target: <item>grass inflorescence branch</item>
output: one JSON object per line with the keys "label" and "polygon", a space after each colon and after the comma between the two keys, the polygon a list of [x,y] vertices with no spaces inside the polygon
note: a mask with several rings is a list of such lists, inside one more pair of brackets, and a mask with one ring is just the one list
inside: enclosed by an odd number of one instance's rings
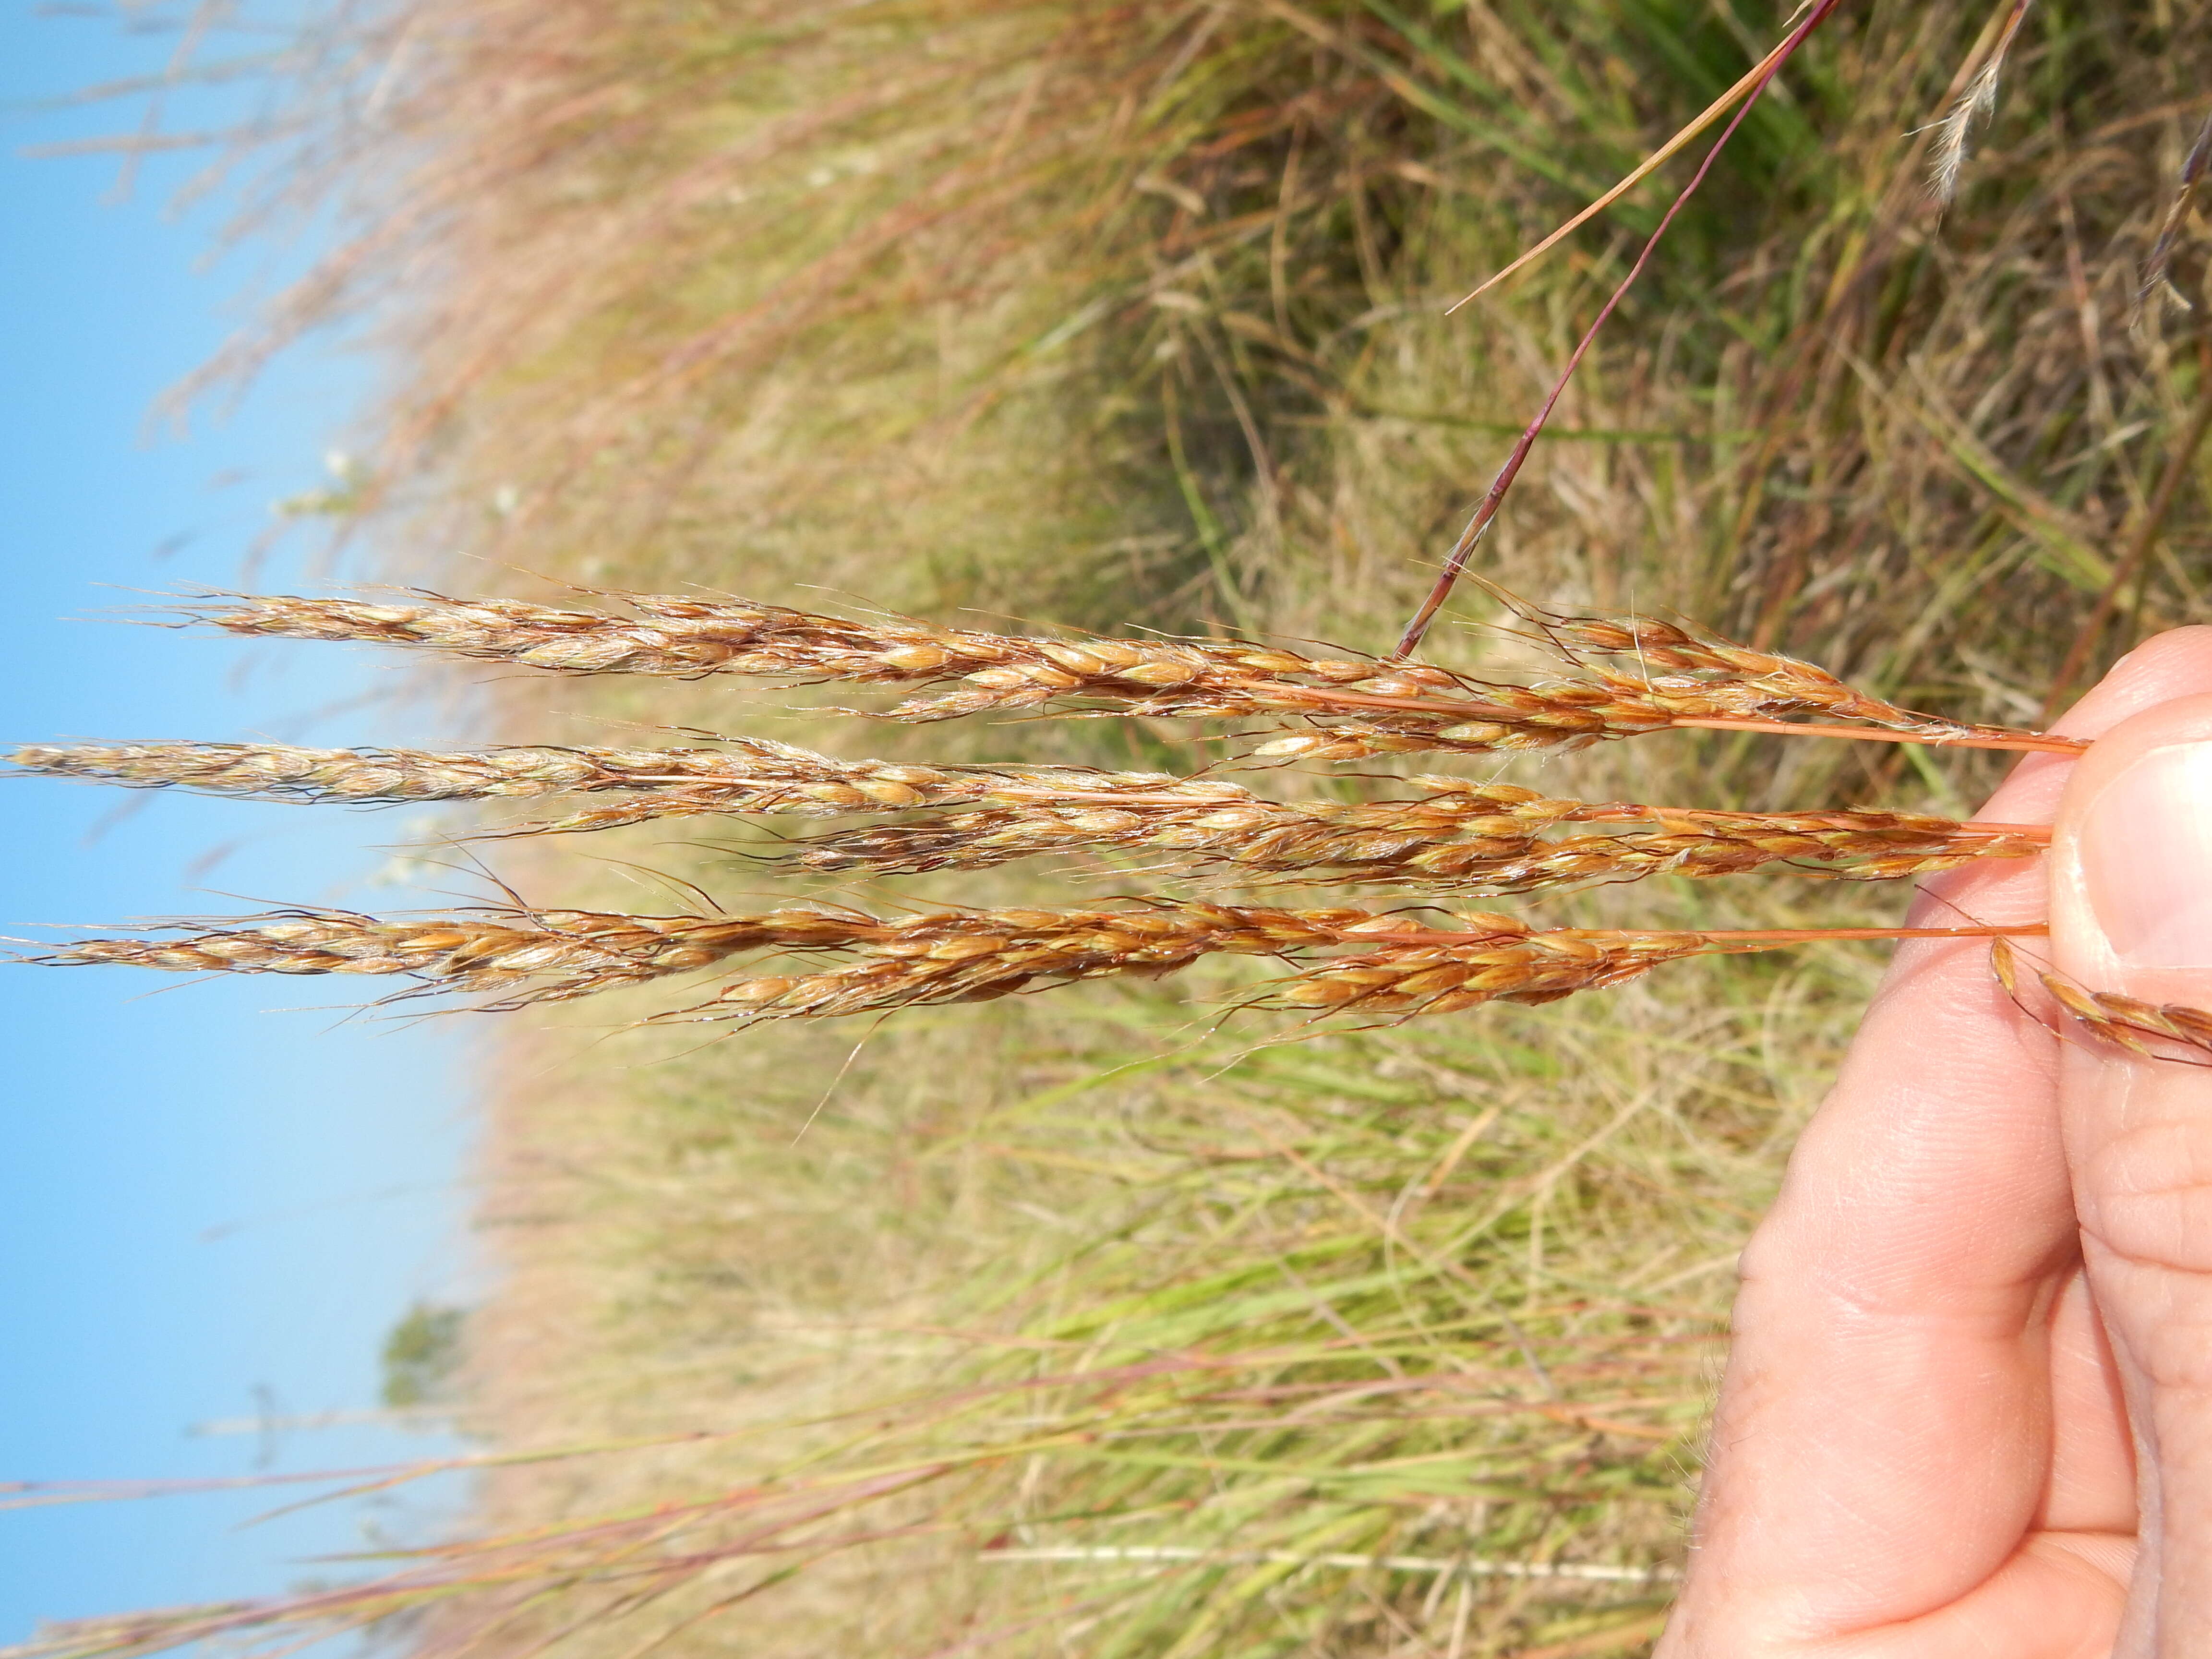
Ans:
{"label": "grass inflorescence branch", "polygon": [[213,744],[179,741],[21,745],[0,758],[25,771],[142,787],[171,787],[276,799],[380,804],[466,799],[529,799],[563,794],[610,795],[617,799],[529,829],[545,831],[599,829],[659,817],[709,813],[775,813],[822,817],[1005,800],[1157,799],[1197,805],[1245,793],[1235,786],[1151,773],[1115,773],[1079,767],[1006,765],[940,767],[872,759],[848,761],[770,739],[724,737],[713,746],[667,749],[530,745],[459,750],[309,748],[271,744]]}
{"label": "grass inflorescence branch", "polygon": [[[2090,990],[2047,969],[2037,969],[2033,976],[2060,1012],[2090,1036],[2140,1057],[2184,1060],[2200,1066],[2212,1066],[2212,1012],[2178,1004],[2156,1004],[2121,994]],[[2016,954],[2007,939],[1998,938],[1991,942],[1991,966],[2001,986],[2017,1000],[2021,1000],[2021,968]]]}
{"label": "grass inflorescence branch", "polygon": [[[699,815],[901,816],[803,838],[778,861],[793,872],[886,876],[985,868],[1031,855],[1121,854],[1250,885],[1375,884],[1464,894],[1548,890],[1666,872],[1705,878],[1776,867],[1830,878],[1889,879],[2042,850],[2047,830],[1891,811],[1737,811],[1556,798],[1508,783],[1425,775],[1405,799],[1275,801],[1229,778],[1010,763],[942,765],[840,757],[748,737],[678,748],[525,745],[448,750],[171,741],[21,745],[3,757],[22,773],[297,801],[571,800],[568,811],[479,834],[569,832]],[[1544,750],[1681,726],[2070,751],[2072,739],[1942,720],[1868,694],[1813,665],[1657,618],[1551,615],[1495,590],[1527,641],[1547,649],[1573,676],[1512,684],[1432,667],[1240,641],[1015,635],[886,617],[852,619],[731,599],[602,593],[592,610],[407,591],[377,599],[215,596],[179,608],[185,618],[235,634],[367,641],[565,673],[749,677],[907,687],[886,716],[911,723],[996,712],[1273,721],[1255,758],[1336,760],[1387,752]],[[1674,958],[1841,939],[1915,937],[1910,930],[1671,931],[1538,929],[1507,915],[1468,914],[1445,927],[1358,908],[1291,908],[1152,895],[1075,908],[967,908],[891,918],[830,906],[663,916],[508,906],[414,920],[308,908],[26,950],[21,959],[56,965],[119,963],[173,970],[404,979],[399,995],[453,991],[506,1010],[702,974],[718,976],[708,998],[659,1017],[743,1020],[855,1014],[988,998],[1097,977],[1171,973],[1212,956],[1271,957],[1289,971],[1242,996],[1243,1006],[1403,1016],[1498,1001],[1537,1002],[1621,981]],[[1923,930],[1948,937],[2020,931],[1968,928]]]}
{"label": "grass inflorescence branch", "polygon": [[[1784,863],[1807,875],[1882,879],[1918,875],[1985,858],[2034,856],[2045,842],[2035,830],[1896,812],[1739,813],[1558,799],[1510,787],[1427,777],[1431,793],[1419,799],[1360,804],[1270,802],[1254,797],[1201,805],[1153,804],[1036,805],[954,812],[921,823],[860,827],[805,842],[796,862],[811,870],[889,875],[988,867],[1024,857],[1114,850],[1266,880],[1381,884],[1493,893],[1520,892],[1667,873],[1709,878]],[[1620,826],[1620,831],[1550,838],[1545,831],[1561,824]]]}
{"label": "grass inflorescence branch", "polygon": [[1540,1003],[1632,979],[1662,963],[1689,957],[1778,948],[1827,937],[1986,936],[1991,929],[1714,932],[1537,929],[1510,915],[1469,912],[1439,927],[1405,915],[1346,907],[1297,909],[1180,901],[1079,908],[946,910],[891,919],[842,908],[790,908],[751,915],[644,915],[574,910],[486,909],[416,920],[387,920],[341,910],[289,910],[221,923],[175,922],[133,936],[84,939],[27,952],[21,959],[52,966],[125,964],[172,971],[411,978],[420,989],[487,995],[486,1010],[505,1011],[723,968],[733,957],[758,951],[831,957],[825,969],[732,976],[678,1017],[735,1019],[849,1015],[995,997],[1087,979],[1172,973],[1209,956],[1271,957],[1291,969],[1245,1000],[1249,1005],[1322,1012],[1444,1012],[1492,1001]]}
{"label": "grass inflorescence branch", "polygon": [[[1733,812],[1551,798],[1525,787],[1436,775],[1413,779],[1418,798],[1365,803],[1272,801],[1228,779],[1001,763],[944,768],[880,760],[845,760],[770,739],[730,738],[718,747],[666,750],[524,746],[453,751],[179,742],[22,746],[0,757],[26,771],[147,787],[169,787],[288,800],[380,803],[610,794],[617,799],[503,833],[574,831],[705,813],[836,816],[962,807],[927,819],[837,831],[804,842],[790,860],[805,870],[895,874],[990,867],[1028,856],[1127,852],[1245,877],[1395,884],[1504,893],[1666,872],[1710,878],[1784,862],[1814,875],[1894,879],[1985,858],[2033,856],[2045,843],[2041,830],[1893,811]],[[1564,826],[1603,826],[1620,831],[1551,840],[1546,832]]]}
{"label": "grass inflorescence branch", "polygon": [[835,682],[939,688],[879,712],[893,720],[920,722],[983,714],[1028,713],[1298,722],[1298,732],[1260,746],[1261,757],[1335,761],[1400,751],[1489,752],[1572,746],[1675,727],[1765,728],[1806,714],[1855,724],[1850,735],[1890,740],[2028,749],[2078,746],[2036,733],[1942,720],[1856,691],[1813,665],[1645,619],[1554,618],[1547,634],[1566,650],[1624,659],[1624,665],[1527,685],[1486,681],[1441,668],[1344,654],[1317,656],[1273,645],[1229,641],[1013,635],[892,619],[855,620],[746,601],[636,593],[599,595],[620,609],[585,610],[405,590],[385,600],[220,596],[177,608],[173,614],[234,634],[379,643],[564,673],[769,677],[791,684]]}

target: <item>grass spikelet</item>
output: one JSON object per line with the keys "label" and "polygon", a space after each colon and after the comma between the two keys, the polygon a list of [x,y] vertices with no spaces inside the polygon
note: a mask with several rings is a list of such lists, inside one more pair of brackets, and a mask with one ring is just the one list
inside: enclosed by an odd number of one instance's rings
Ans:
{"label": "grass spikelet", "polygon": [[1645,617],[1552,616],[1523,605],[1519,607],[1566,659],[1586,669],[1585,654],[1634,659],[1640,683],[1659,674],[1696,676],[1702,684],[1752,688],[1762,702],[1762,712],[1819,714],[1827,720],[1854,720],[1917,734],[1948,729],[1960,737],[2014,735],[2005,728],[1958,725],[1862,692],[1814,663],[1735,643],[1713,632]]}
{"label": "grass spikelet", "polygon": [[1948,204],[1956,196],[1973,130],[1995,112],[2003,66],[2014,40],[2033,3],[2033,0],[2014,0],[1999,34],[1981,68],[1939,124],[1929,162],[1929,194],[1940,204]]}
{"label": "grass spikelet", "polygon": [[[2047,972],[2039,976],[2043,984],[2076,1023],[2099,1038],[2145,1058],[2188,1059],[2190,1063],[2212,1066],[2212,1013],[2180,1004],[2160,1005],[2113,993],[2084,991]],[[2189,1054],[2177,1057],[2171,1050],[2177,1046]]]}
{"label": "grass spikelet", "polygon": [[[2038,970],[2036,979],[2069,1019],[2094,1037],[2141,1057],[2212,1066],[2212,1012],[2179,1004],[2161,1005],[2115,993],[2090,991],[2050,970]],[[2017,1000],[2020,997],[2020,968],[2017,954],[2006,939],[1998,938],[1991,945],[1991,967],[1998,983]]]}

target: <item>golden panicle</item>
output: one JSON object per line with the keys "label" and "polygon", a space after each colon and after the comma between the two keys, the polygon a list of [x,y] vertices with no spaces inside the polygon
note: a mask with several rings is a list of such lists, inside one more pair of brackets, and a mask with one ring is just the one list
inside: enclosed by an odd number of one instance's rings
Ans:
{"label": "golden panicle", "polygon": [[[1522,605],[1517,608],[1565,657],[1608,683],[1638,686],[1654,678],[1687,676],[1705,685],[1737,714],[1757,718],[1809,714],[1953,741],[2025,735],[2011,729],[1946,720],[1864,693],[1819,666],[1800,659],[1737,644],[1717,635],[1640,615],[1615,617],[1554,616]],[[1589,670],[1585,654],[1633,660],[1637,670],[1633,676],[1618,671]]]}
{"label": "golden panicle", "polygon": [[[506,600],[466,599],[409,589],[388,603],[266,595],[183,606],[184,615],[234,633],[417,646],[452,655],[569,672],[760,675],[788,680],[949,685],[949,690],[909,699],[887,712],[908,721],[1036,709],[1210,718],[1311,717],[1414,738],[1416,747],[1513,748],[1586,741],[1666,726],[1671,713],[1650,698],[1626,700],[1610,689],[1492,687],[1441,670],[1233,642],[1014,636],[903,621],[856,621],[737,599],[717,601],[649,594],[607,595],[633,614],[566,610]],[[1356,743],[1347,752],[1376,752]]]}
{"label": "golden panicle", "polygon": [[1446,1013],[1492,1001],[1541,1005],[1583,991],[1616,985],[1668,962],[1710,952],[1716,947],[1707,935],[1693,933],[1589,933],[1559,931],[1454,944],[1386,945],[1356,957],[1333,959],[1274,984],[1266,1000],[1271,1006],[1329,1012],[1359,1012],[1406,1015]]}
{"label": "golden panicle", "polygon": [[[1428,776],[1422,799],[1359,805],[1272,802],[1231,781],[1078,768],[1001,765],[941,768],[876,760],[848,761],[766,739],[732,739],[719,747],[668,750],[534,746],[453,751],[173,742],[21,746],[3,757],[26,771],[144,787],[171,787],[281,799],[385,803],[596,793],[620,798],[509,833],[580,830],[702,812],[823,815],[969,806],[931,822],[856,829],[810,842],[793,861],[807,870],[887,874],[988,867],[1030,855],[1129,851],[1267,878],[1346,880],[1503,892],[1669,872],[1710,878],[1787,861],[1811,874],[1882,879],[1917,875],[1981,858],[2031,856],[2043,843],[2035,833],[1896,812],[1729,813],[1554,799],[1514,786]],[[1547,840],[1545,831],[1567,823],[1632,826],[1624,832]]]}
{"label": "golden panicle", "polygon": [[1266,956],[1291,963],[1294,970],[1247,1000],[1251,1006],[1321,1012],[1445,1012],[1492,1000],[1538,1002],[1620,982],[1665,962],[1695,954],[1779,948],[1824,938],[1904,937],[1898,930],[1759,933],[1534,930],[1514,916],[1462,913],[1447,927],[1352,907],[1294,909],[1164,900],[1081,908],[951,910],[883,919],[847,909],[790,908],[755,915],[648,916],[594,912],[491,909],[416,920],[386,920],[344,911],[288,910],[222,923],[171,923],[143,937],[96,938],[25,953],[21,960],[47,965],[121,964],[173,971],[412,977],[417,992],[490,993],[482,1009],[510,1010],[720,967],[740,952],[840,953],[848,960],[818,971],[748,975],[663,1018],[714,1020],[836,1016],[996,998],[1027,989],[1113,975],[1169,974],[1212,955]]}
{"label": "golden panicle", "polygon": [[[794,858],[803,868],[887,874],[988,867],[1026,856],[1111,851],[1141,853],[1173,863],[1281,880],[1355,881],[1503,893],[1668,872],[1705,878],[1787,862],[1809,875],[1878,879],[1914,876],[1984,858],[2033,856],[2045,842],[2035,830],[1891,811],[1735,813],[1559,799],[1510,786],[1426,777],[1425,799],[1366,804],[1275,803],[1246,793],[1194,805],[1170,801],[1036,802],[957,812],[923,823],[862,827],[813,839]],[[1548,839],[1544,832],[1565,823],[1632,825],[1621,832]]]}
{"label": "golden panicle", "polygon": [[530,798],[561,792],[626,787],[623,773],[650,765],[652,751],[583,750],[532,746],[446,753],[394,749],[328,749],[277,744],[152,741],[124,743],[22,745],[0,754],[0,761],[27,771],[136,787],[175,787],[201,792],[302,801],[408,802],[467,799]]}
{"label": "golden panicle", "polygon": [[1015,711],[1298,722],[1304,730],[1260,749],[1262,755],[1332,759],[1431,750],[1474,752],[1578,745],[1674,726],[1773,719],[1815,708],[1912,732],[1924,742],[1960,741],[1972,730],[1861,698],[1808,665],[1761,653],[1748,673],[1674,629],[1692,672],[1634,675],[1603,670],[1587,678],[1524,685],[1491,683],[1435,667],[1241,642],[1019,636],[933,626],[903,619],[858,621],[744,601],[640,594],[605,595],[628,613],[574,610],[406,590],[386,602],[276,596],[214,599],[179,608],[186,617],[235,633],[407,645],[563,672],[769,676],[789,682],[896,683],[945,688],[897,703],[886,715],[908,722]]}
{"label": "golden panicle", "polygon": [[24,959],[49,965],[123,964],[174,971],[413,977],[423,990],[493,994],[486,1008],[507,1010],[714,967],[744,951],[841,951],[852,960],[821,973],[755,975],[734,981],[681,1016],[714,1018],[836,1015],[1000,996],[1032,987],[1117,975],[1170,973],[1212,954],[1289,957],[1326,949],[1359,952],[1302,969],[1267,1000],[1284,1006],[1455,1007],[1499,998],[1534,1001],[1625,977],[1662,960],[1714,947],[1704,934],[1538,933],[1510,917],[1470,914],[1446,930],[1350,907],[1296,910],[1185,902],[1056,909],[957,910],[887,920],[843,911],[795,909],[736,916],[638,916],[574,911],[492,911],[398,921],[337,911],[284,911],[222,924],[174,924],[147,938],[93,938],[28,954]]}
{"label": "golden panicle", "polygon": [[628,798],[525,829],[536,831],[587,830],[663,817],[715,813],[781,813],[823,817],[962,805],[1040,802],[1109,804],[1197,810],[1255,798],[1235,783],[1154,773],[1009,763],[939,767],[874,759],[848,760],[769,739],[732,737],[708,747],[675,749],[522,746],[451,751],[378,748],[345,749],[173,741],[24,745],[0,753],[0,761],[28,772],[141,787],[168,787],[276,799],[372,804],[473,799],[529,799],[559,793],[616,793]]}
{"label": "golden panicle", "polygon": [[[23,954],[22,960],[43,965],[129,965],[171,971],[412,977],[426,989],[501,994],[488,1007],[502,1009],[559,1000],[704,969],[748,949],[850,945],[857,924],[836,913],[799,908],[749,916],[644,916],[574,910],[486,910],[419,920],[386,920],[346,911],[300,909],[277,912],[220,924],[178,923],[152,930],[153,938],[94,938]],[[863,918],[859,927],[883,930]]]}

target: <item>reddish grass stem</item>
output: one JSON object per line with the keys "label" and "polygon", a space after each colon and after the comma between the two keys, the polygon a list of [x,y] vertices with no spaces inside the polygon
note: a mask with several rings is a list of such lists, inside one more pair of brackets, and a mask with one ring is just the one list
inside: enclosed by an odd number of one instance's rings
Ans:
{"label": "reddish grass stem", "polygon": [[1943,735],[1871,726],[1813,724],[1743,717],[1676,718],[1668,723],[1675,727],[1862,739],[1944,747],[2079,755],[2089,748],[2087,741],[2047,733],[2021,732],[2002,735]]}
{"label": "reddish grass stem", "polygon": [[1885,927],[1720,930],[1699,930],[1703,937],[1720,948],[1759,949],[1773,944],[1812,943],[1858,940],[1901,940],[1923,939],[2048,937],[2048,924],[2041,922],[2014,925],[1977,925],[1933,928]]}
{"label": "reddish grass stem", "polygon": [[1840,0],[1820,0],[1761,68],[1742,103],[1709,150],[1694,175],[1673,202],[1626,276],[1608,297],[1571,355],[1536,416],[1527,427],[1449,556],[1435,586],[1407,626],[1392,655],[1397,659],[1408,659],[1419,647],[1434,617],[1449,598],[1473,551],[1488,529],[1569,383],[1601,330],[1646,266],[1677,216],[1700,186],[1723,149],[1781,68],[1810,33],[1838,5]]}

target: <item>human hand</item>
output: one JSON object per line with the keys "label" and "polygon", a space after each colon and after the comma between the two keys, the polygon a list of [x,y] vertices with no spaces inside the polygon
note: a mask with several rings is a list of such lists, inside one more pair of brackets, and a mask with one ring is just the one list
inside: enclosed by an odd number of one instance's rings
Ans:
{"label": "human hand", "polygon": [[[2168,1659],[2212,1653],[2212,1069],[2056,1039],[1996,984],[1980,940],[1903,943],[1832,1091],[1799,1141],[1776,1203],[1747,1248],[1689,1575],[1659,1659]],[[2212,1008],[2212,628],[2160,635],[2124,660],[2055,729],[2099,741],[2084,757],[2030,757],[1983,809],[1989,821],[2056,823],[2051,853],[2031,864],[1971,867],[1930,884],[1913,926],[2051,921],[2051,961],[2076,985]]]}

